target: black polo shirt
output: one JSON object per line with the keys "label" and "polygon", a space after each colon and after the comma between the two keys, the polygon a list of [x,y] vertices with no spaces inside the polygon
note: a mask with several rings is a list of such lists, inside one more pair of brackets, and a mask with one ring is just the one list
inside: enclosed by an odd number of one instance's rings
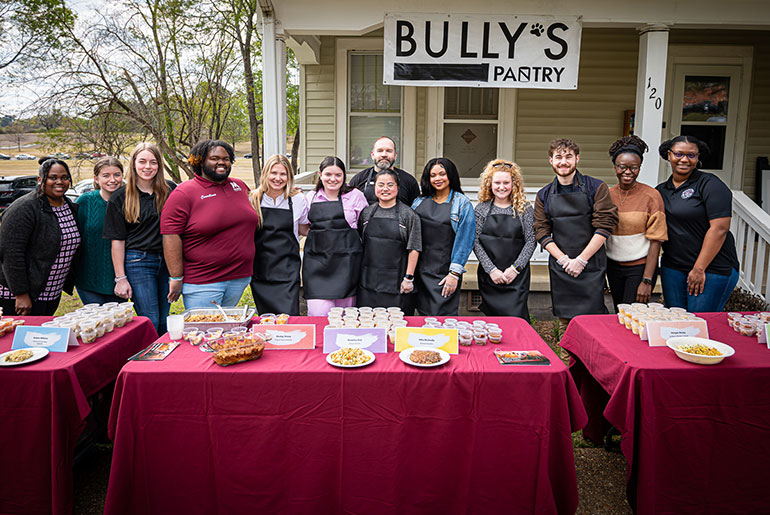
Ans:
{"label": "black polo shirt", "polygon": [[[128,223],[124,214],[125,199],[126,195],[125,190],[127,186],[123,186],[112,194],[108,203],[105,215],[103,234],[104,239],[125,241],[126,250],[144,251],[154,253],[163,253],[162,238],[160,231],[160,215],[157,210],[155,195],[145,193],[138,189],[140,210],[138,223]],[[167,180],[170,190],[174,189],[176,184]]]}
{"label": "black polo shirt", "polygon": [[[407,172],[396,167],[392,169],[398,174],[399,180],[399,185],[398,200],[410,207],[414,201],[420,194],[420,190],[419,185],[414,176]],[[374,167],[369,167],[356,174],[349,182],[349,185],[360,190],[364,193],[370,205],[378,201],[374,191],[374,182],[376,174]]]}
{"label": "black polo shirt", "polygon": [[[685,272],[690,272],[701,250],[705,235],[710,227],[710,220],[732,216],[732,192],[716,175],[695,169],[684,183],[675,189],[672,177],[656,187],[663,199],[668,231],[668,240],[663,243],[662,266]],[[739,268],[733,234],[729,231],[720,250],[706,269],[707,273],[730,275],[732,270]]]}

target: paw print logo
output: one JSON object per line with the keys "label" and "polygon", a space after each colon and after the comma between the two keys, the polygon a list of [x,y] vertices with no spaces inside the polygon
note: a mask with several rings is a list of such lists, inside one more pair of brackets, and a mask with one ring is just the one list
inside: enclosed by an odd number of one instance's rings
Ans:
{"label": "paw print logo", "polygon": [[530,33],[538,37],[540,37],[544,31],[544,28],[542,24],[538,23],[534,23],[531,27]]}

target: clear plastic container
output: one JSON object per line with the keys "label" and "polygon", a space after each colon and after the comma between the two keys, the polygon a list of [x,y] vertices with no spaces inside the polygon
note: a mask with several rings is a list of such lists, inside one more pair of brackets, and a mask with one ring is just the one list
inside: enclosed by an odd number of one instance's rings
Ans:
{"label": "clear plastic container", "polygon": [[495,344],[499,344],[502,339],[503,330],[499,328],[488,328],[488,335],[490,343]]}
{"label": "clear plastic container", "polygon": [[111,309],[111,314],[112,314],[115,326],[117,328],[123,327],[126,323],[126,319],[127,319],[126,315],[125,310],[119,307]]}
{"label": "clear plastic container", "polygon": [[755,321],[745,319],[740,321],[739,331],[741,335],[748,336],[753,336],[755,333]]}
{"label": "clear plastic container", "polygon": [[466,330],[460,330],[458,336],[459,344],[463,346],[468,346],[472,345],[473,341],[473,332]]}

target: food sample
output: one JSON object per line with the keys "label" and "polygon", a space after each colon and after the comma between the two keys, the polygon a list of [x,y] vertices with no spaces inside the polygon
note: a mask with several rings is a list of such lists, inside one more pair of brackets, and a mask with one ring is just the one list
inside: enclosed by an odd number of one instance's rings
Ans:
{"label": "food sample", "polygon": [[355,348],[347,347],[331,353],[330,358],[334,363],[341,365],[361,365],[369,362],[371,358],[359,348]]}
{"label": "food sample", "polygon": [[226,317],[221,314],[192,314],[185,317],[185,322],[195,323],[196,322],[220,322],[233,321],[238,319],[230,316]]}
{"label": "food sample", "polygon": [[213,359],[218,365],[225,366],[246,361],[253,360],[260,358],[264,350],[265,345],[263,341],[252,344],[247,344],[234,347],[224,348],[213,353]]}
{"label": "food sample", "polygon": [[678,350],[692,354],[702,355],[707,356],[720,356],[723,354],[715,348],[700,344],[695,345],[681,345],[677,347]]}
{"label": "food sample", "polygon": [[5,362],[22,362],[34,356],[33,352],[25,349],[21,349],[11,353],[5,357]]}
{"label": "food sample", "polygon": [[433,364],[441,361],[441,357],[439,353],[435,351],[429,350],[414,350],[410,355],[410,360],[417,364]]}

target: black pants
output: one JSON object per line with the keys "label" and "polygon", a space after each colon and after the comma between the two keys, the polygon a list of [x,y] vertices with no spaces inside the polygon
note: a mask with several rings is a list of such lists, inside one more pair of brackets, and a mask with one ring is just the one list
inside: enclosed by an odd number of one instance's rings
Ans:
{"label": "black pants", "polygon": [[[54,300],[46,301],[33,300],[31,310],[28,316],[53,316],[58,308],[60,300],[60,297]],[[0,299],[0,308],[2,308],[3,316],[17,316],[15,307],[16,301],[15,299]]]}
{"label": "black pants", "polygon": [[[645,264],[626,266],[622,265],[618,262],[608,259],[607,262],[607,277],[616,313],[618,311],[617,306],[623,303],[630,304],[636,302],[636,295],[638,287],[644,277]],[[657,268],[652,279],[654,288],[657,276]]]}

